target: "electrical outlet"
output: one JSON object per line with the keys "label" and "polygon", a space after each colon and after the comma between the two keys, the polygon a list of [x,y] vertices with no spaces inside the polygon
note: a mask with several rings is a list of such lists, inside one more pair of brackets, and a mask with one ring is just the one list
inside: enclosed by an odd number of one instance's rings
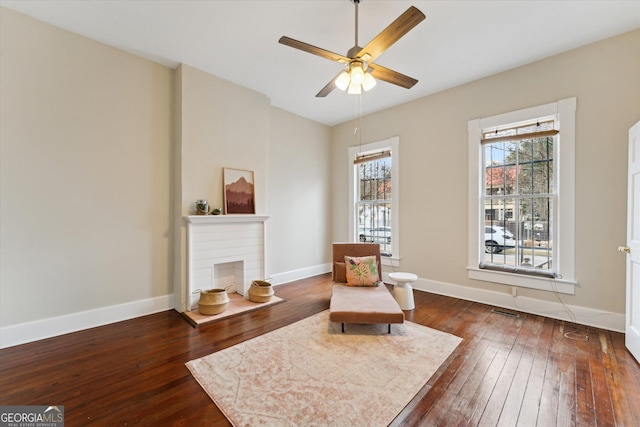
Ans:
{"label": "electrical outlet", "polygon": [[511,293],[513,297],[517,297],[517,287],[513,286],[511,288]]}

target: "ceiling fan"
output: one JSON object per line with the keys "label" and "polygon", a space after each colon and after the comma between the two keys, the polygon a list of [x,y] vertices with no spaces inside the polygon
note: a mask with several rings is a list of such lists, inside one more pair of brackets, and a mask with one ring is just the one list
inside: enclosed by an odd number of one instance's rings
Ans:
{"label": "ceiling fan", "polygon": [[344,56],[306,43],[284,36],[279,39],[279,43],[346,65],[344,69],[317,93],[315,97],[326,97],[336,86],[342,90],[348,89],[349,94],[360,94],[362,89],[366,91],[372,88],[376,83],[375,78],[384,81],[409,89],[414,86],[418,80],[373,63],[376,58],[418,24],[426,18],[424,14],[414,6],[410,7],[363,48],[358,45],[358,6],[361,0],[351,0],[355,6],[355,45]]}

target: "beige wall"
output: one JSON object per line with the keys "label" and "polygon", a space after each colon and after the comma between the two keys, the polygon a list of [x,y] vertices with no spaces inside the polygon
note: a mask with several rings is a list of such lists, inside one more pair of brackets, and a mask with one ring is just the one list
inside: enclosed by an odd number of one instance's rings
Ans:
{"label": "beige wall", "polygon": [[0,141],[1,145],[0,268],[0,325],[5,326],[170,294],[170,223],[169,184],[171,70],[129,54],[75,35],[3,8],[0,14]]}
{"label": "beige wall", "polygon": [[[175,71],[2,8],[0,60],[1,100],[1,191],[0,328],[13,327],[11,336],[23,334],[31,321],[43,321],[35,325],[57,325],[62,318],[101,319],[96,322],[109,322],[112,309],[161,297],[165,304],[186,279],[186,258],[183,216],[192,213],[194,200],[206,197],[212,205],[222,206],[222,167],[254,170],[257,214],[269,215],[267,273],[282,274],[329,263],[330,195],[330,128],[272,107],[265,96],[183,64]],[[53,326],[51,334],[64,328]],[[82,329],[84,325],[76,323],[72,328]]]}
{"label": "beige wall", "polygon": [[[577,97],[576,188],[576,276],[579,282],[575,296],[562,296],[570,304],[617,313],[625,313],[625,257],[616,252],[617,246],[626,242],[626,179],[628,130],[640,117],[640,29],[525,66],[426,97],[364,118],[363,123],[363,142],[372,142],[396,135],[400,136],[401,156],[401,269],[414,272],[424,279],[506,293],[511,289],[502,285],[469,280],[467,276],[467,121],[547,103],[570,97]],[[333,128],[333,240],[345,240],[348,234],[347,191],[347,147],[353,144],[353,124],[346,123]],[[521,290],[521,295],[556,302],[555,296],[544,291]]]}
{"label": "beige wall", "polygon": [[267,225],[267,253],[270,273],[275,274],[319,265],[330,262],[331,236],[331,211],[330,128],[273,107],[272,116],[271,143],[269,153],[268,178],[269,212],[271,216]]}
{"label": "beige wall", "polygon": [[181,65],[181,121],[182,135],[181,140],[182,154],[182,215],[195,214],[195,200],[200,199],[207,199],[212,206],[223,207],[223,181],[222,172],[224,167],[254,171],[257,214],[266,214],[266,155],[269,142],[270,114],[271,109],[269,99],[263,95],[186,65]]}

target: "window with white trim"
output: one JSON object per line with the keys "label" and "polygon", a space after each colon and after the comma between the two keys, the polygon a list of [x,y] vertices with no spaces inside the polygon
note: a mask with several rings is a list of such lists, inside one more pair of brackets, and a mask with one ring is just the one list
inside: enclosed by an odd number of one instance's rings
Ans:
{"label": "window with white trim", "polygon": [[553,218],[555,194],[553,149],[555,136],[559,132],[555,128],[556,121],[552,118],[500,129],[483,130],[482,143],[484,186],[481,203],[484,208],[484,230],[480,230],[480,240],[484,240],[485,254],[479,266],[488,269],[549,277],[555,277],[553,266]]}
{"label": "window with white trim", "polygon": [[556,291],[573,294],[575,288],[574,265],[574,224],[575,114],[576,100],[572,98],[553,103],[469,122],[469,260],[468,269],[470,278],[517,286]]}
{"label": "window with white trim", "polygon": [[349,230],[351,241],[380,243],[383,265],[396,265],[399,258],[399,239],[398,202],[399,138],[395,137],[386,140],[349,148],[349,175],[350,187]]}

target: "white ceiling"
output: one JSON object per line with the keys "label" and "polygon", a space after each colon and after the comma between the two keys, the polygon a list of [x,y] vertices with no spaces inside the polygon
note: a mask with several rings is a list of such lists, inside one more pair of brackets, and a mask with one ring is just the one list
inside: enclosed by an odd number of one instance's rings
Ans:
{"label": "white ceiling", "polygon": [[[315,94],[340,71],[342,65],[277,43],[283,35],[344,55],[354,44],[354,5],[348,0],[214,0],[204,1],[100,0],[14,1],[0,0],[1,5],[84,36],[133,53],[171,67],[184,63],[259,92],[270,98],[272,105],[322,123],[332,125],[353,119],[356,109],[355,97],[335,89],[327,98],[315,98]],[[359,7],[359,45],[364,46],[412,4],[428,17],[377,59],[376,63],[418,79],[418,84],[409,90],[382,82],[362,97],[362,114],[371,113],[612,36],[640,27],[640,1],[562,1],[558,0],[440,1],[363,0]]]}

